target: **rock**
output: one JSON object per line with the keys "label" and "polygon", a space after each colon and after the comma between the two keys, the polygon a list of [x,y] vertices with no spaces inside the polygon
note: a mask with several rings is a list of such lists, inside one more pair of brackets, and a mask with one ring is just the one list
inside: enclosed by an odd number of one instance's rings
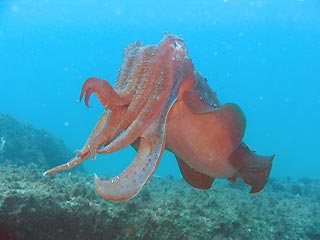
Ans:
{"label": "rock", "polygon": [[46,170],[66,162],[73,156],[72,151],[65,147],[62,141],[56,138],[51,134],[42,129],[35,128],[31,125],[25,124],[8,115],[0,113],[0,162],[11,162],[18,166],[24,166],[31,163],[36,165],[40,169]]}

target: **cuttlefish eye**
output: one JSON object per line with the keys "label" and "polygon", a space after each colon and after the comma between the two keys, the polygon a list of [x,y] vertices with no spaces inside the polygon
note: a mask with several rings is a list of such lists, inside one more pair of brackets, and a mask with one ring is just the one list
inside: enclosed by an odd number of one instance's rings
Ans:
{"label": "cuttlefish eye", "polygon": [[172,44],[175,49],[181,49],[183,46],[183,42],[181,40],[177,40],[172,43],[174,44]]}

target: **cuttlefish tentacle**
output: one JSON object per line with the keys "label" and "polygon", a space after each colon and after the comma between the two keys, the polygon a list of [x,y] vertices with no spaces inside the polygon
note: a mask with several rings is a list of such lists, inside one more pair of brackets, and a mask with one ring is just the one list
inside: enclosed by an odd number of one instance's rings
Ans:
{"label": "cuttlefish tentacle", "polygon": [[[100,147],[108,144],[122,132],[137,116],[145,106],[147,100],[152,93],[152,81],[149,81],[156,75],[152,72],[153,66],[152,68],[153,61],[149,61],[155,54],[155,47],[147,47],[149,51],[143,51],[137,52],[136,45],[135,43],[125,54],[125,59],[122,66],[126,66],[124,73],[120,71],[114,92],[118,93],[123,98],[130,96],[131,101],[129,104],[117,109],[113,109],[110,114],[109,119],[104,126],[101,131],[97,132],[85,147],[90,149],[91,154],[94,159],[96,157],[96,153]],[[98,91],[106,93],[110,92],[110,84],[96,84],[97,88],[91,87],[87,87],[88,92],[86,96],[90,97],[88,94],[96,93],[102,104],[109,108],[111,104],[107,105],[102,101]],[[102,83],[96,77],[89,80],[93,84],[96,82]],[[81,97],[83,95],[84,89],[81,94]],[[112,93],[111,97],[116,94]],[[85,100],[89,101],[89,97]],[[130,73],[130,80],[129,75],[128,70]]]}
{"label": "cuttlefish tentacle", "polygon": [[96,154],[94,150],[95,149],[94,146],[95,139],[100,135],[104,128],[106,124],[108,124],[110,116],[111,118],[110,112],[109,110],[105,110],[99,120],[95,127],[91,133],[88,139],[85,144],[81,150],[77,150],[75,151],[79,154],[77,155],[83,155],[84,153],[89,151],[94,160],[96,156]]}
{"label": "cuttlefish tentacle", "polygon": [[129,88],[130,89],[134,89],[132,87],[135,83],[136,82],[132,81],[132,77],[131,77],[134,72],[133,71],[135,68],[137,61],[138,51],[139,53],[141,52],[141,48],[145,46],[141,43],[142,42],[136,41],[128,46],[124,51],[123,55],[123,59],[117,78],[115,87],[121,96],[121,93],[125,94],[128,93]]}
{"label": "cuttlefish tentacle", "polygon": [[135,119],[133,119],[127,129],[117,138],[109,144],[104,148],[98,151],[100,154],[109,153],[116,151],[125,147],[129,145],[139,137],[147,126],[151,123],[160,110],[162,111],[161,107],[162,103],[167,101],[170,91],[163,90],[164,81],[159,79],[158,83],[155,84],[154,89],[152,95],[148,97],[148,100],[146,104]]}
{"label": "cuttlefish tentacle", "polygon": [[[171,48],[169,51],[165,52],[161,55],[155,55],[153,61],[158,64],[152,68],[154,70],[149,74],[159,77],[152,82],[150,77],[150,81],[154,85],[150,86],[153,90],[149,96],[146,96],[144,90],[142,97],[149,99],[137,117],[131,121],[130,125],[126,128],[122,134],[103,148],[98,151],[99,154],[111,153],[119,150],[133,143],[141,134],[151,121],[156,115],[158,111],[162,111],[161,109],[165,102],[169,103],[173,99],[177,97],[180,88],[190,88],[194,82],[193,76],[191,70],[193,66],[192,62],[187,57],[175,58],[163,57],[163,55],[174,55]],[[183,57],[185,53],[183,49],[178,49],[176,52],[177,57],[180,53]],[[162,59],[171,59],[172,61],[170,64],[162,63]],[[162,48],[157,51],[162,52]]]}
{"label": "cuttlefish tentacle", "polygon": [[[116,132],[120,132],[127,128],[138,116],[142,112],[151,96],[154,90],[154,83],[153,79],[156,78],[159,73],[154,71],[155,67],[153,66],[156,61],[154,59],[156,55],[155,52],[156,48],[152,46],[153,47],[148,47],[148,52],[147,50],[138,52],[136,57],[134,61],[135,61],[130,79],[134,84],[131,84],[131,89],[127,89],[128,93],[130,91],[131,101],[126,110],[123,116],[114,131]],[[121,84],[116,85],[117,91]],[[123,90],[119,88],[119,92],[122,92]]]}
{"label": "cuttlefish tentacle", "polygon": [[[116,126],[119,120],[122,116],[122,112],[124,111],[125,107],[129,102],[127,97],[122,97],[118,95],[116,91],[113,90],[111,86],[107,81],[96,78],[89,78],[85,83],[82,89],[80,96],[80,101],[85,94],[86,106],[91,107],[88,103],[92,93],[96,93],[96,94],[101,102],[112,109],[115,109],[111,112],[109,109],[105,110],[100,119],[83,148],[81,150],[77,150],[77,155],[70,160],[70,161],[66,163],[51,169],[45,172],[44,175],[53,173],[65,170],[70,169],[81,163],[91,156],[95,159],[97,150],[103,145],[108,143],[113,140],[116,136],[112,131]],[[108,93],[110,95],[103,95]],[[110,100],[107,98],[110,97]]]}
{"label": "cuttlefish tentacle", "polygon": [[96,158],[96,154],[100,147],[108,144],[120,134],[121,130],[115,131],[116,128],[120,120],[123,116],[123,112],[125,111],[125,108],[121,108],[111,112],[110,110],[106,110],[90,136],[88,140],[84,146],[79,152],[81,153],[89,150],[91,154],[91,156],[94,160]]}
{"label": "cuttlefish tentacle", "polygon": [[101,147],[106,145],[113,141],[123,130],[117,128],[119,122],[123,116],[126,109],[119,109],[114,111],[110,114],[108,122],[106,122],[103,128],[97,135],[93,138],[88,147],[90,150],[91,154],[94,160],[96,158],[96,154]]}
{"label": "cuttlefish tentacle", "polygon": [[183,39],[174,35],[166,35],[159,45],[145,46],[138,41],[125,48],[123,60],[114,89],[107,81],[93,77],[87,79],[80,94],[80,102],[83,97],[86,105],[91,108],[89,103],[91,95],[95,93],[102,104],[105,108],[104,112],[83,148],[68,162],[45,172],[44,175],[69,169],[81,163],[91,156],[95,158],[97,153],[110,153],[121,149],[131,144],[138,152],[134,160],[128,168],[118,176],[106,181],[101,180],[95,175],[96,190],[101,197],[113,201],[121,201],[129,199],[136,195],[149,180],[156,169],[162,154],[165,148],[173,152],[177,157],[183,176],[192,186],[203,189],[210,188],[215,177],[227,178],[233,182],[239,177],[252,187],[251,193],[259,192],[265,185],[270,173],[272,161],[274,156],[264,157],[257,155],[242,143],[242,139],[245,127],[245,119],[240,108],[234,104],[220,105],[215,92],[211,90],[206,80],[194,68]]}
{"label": "cuttlefish tentacle", "polygon": [[92,93],[96,93],[97,96],[103,106],[111,110],[114,110],[129,104],[131,100],[130,96],[129,95],[125,96],[120,96],[107,81],[95,77],[91,77],[86,80],[82,88],[80,95],[80,102],[82,99],[84,95],[85,97],[85,103],[88,107],[92,107],[89,104],[90,97]]}
{"label": "cuttlefish tentacle", "polygon": [[97,175],[95,175],[95,184],[97,193],[103,198],[115,202],[123,201],[133,197],[141,190],[144,185],[152,176],[158,165],[165,147],[165,139],[166,125],[167,111],[166,111],[145,130],[141,136],[137,155],[134,160],[127,169],[118,176],[106,181],[99,179]]}
{"label": "cuttlefish tentacle", "polygon": [[107,144],[115,138],[123,129],[117,128],[122,117],[127,108],[127,106],[131,100],[130,94],[132,93],[134,88],[133,84],[125,84],[122,90],[127,94],[118,94],[117,89],[113,89],[111,85],[107,81],[97,78],[93,77],[88,79],[87,79],[82,88],[80,96],[80,102],[84,95],[85,97],[85,102],[88,107],[90,107],[89,102],[91,96],[94,92],[100,101],[107,109],[105,110],[103,115],[90,136],[87,142],[84,146],[79,152],[85,152],[89,150],[93,159],[95,159],[97,150],[102,146]]}
{"label": "cuttlefish tentacle", "polygon": [[[98,149],[106,142],[111,142],[115,137],[111,127],[117,125],[117,119],[112,120],[113,116],[118,116],[116,115],[110,115],[110,111],[106,110],[100,119],[83,148],[80,150],[76,150],[77,154],[71,160],[66,163],[53,168],[43,173],[45,175],[66,170],[70,169],[80,164],[91,156],[94,160],[96,158],[96,154]],[[108,135],[107,130],[111,133]],[[107,124],[108,128],[104,128]]]}
{"label": "cuttlefish tentacle", "polygon": [[80,164],[88,158],[90,157],[90,153],[91,152],[87,151],[80,155],[79,154],[74,157],[68,162],[64,164],[58,166],[48,170],[43,173],[43,175],[51,174],[54,173],[70,169]]}
{"label": "cuttlefish tentacle", "polygon": [[94,140],[99,133],[103,130],[103,128],[107,123],[110,116],[108,113],[108,109],[104,111],[100,119],[96,125],[96,126],[90,135],[90,136],[84,146],[81,150],[76,150],[77,154],[77,155],[72,158],[71,160],[64,164],[58,166],[46,171],[43,175],[49,174],[70,169],[80,164],[91,156],[95,158],[95,154],[91,150],[91,145]]}

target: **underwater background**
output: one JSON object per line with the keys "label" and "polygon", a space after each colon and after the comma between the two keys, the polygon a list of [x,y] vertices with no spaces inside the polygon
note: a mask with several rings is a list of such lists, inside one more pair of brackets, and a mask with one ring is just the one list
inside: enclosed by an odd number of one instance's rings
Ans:
{"label": "underwater background", "polygon": [[[319,178],[320,159],[318,155],[320,111],[320,2],[316,0],[252,1],[215,0],[211,1],[61,1],[21,1],[0,1],[0,112],[9,114],[23,121],[45,129],[64,141],[66,145],[72,149],[80,149],[83,145],[101,114],[102,108],[94,96],[91,109],[77,102],[82,85],[87,77],[94,76],[106,79],[114,84],[122,59],[122,52],[127,45],[137,40],[147,44],[157,44],[166,32],[181,35],[185,40],[189,50],[189,54],[200,73],[208,79],[210,85],[217,93],[222,103],[234,102],[240,105],[247,118],[247,129],[244,141],[253,149],[264,155],[276,154],[271,176],[284,178],[289,176],[293,178],[308,177]],[[134,158],[134,152],[130,147],[120,152],[106,156],[99,156],[95,162],[87,161],[84,165],[89,172],[117,174]],[[173,155],[166,152],[156,173],[161,176],[172,175],[179,178],[180,173]]]}
{"label": "underwater background", "polygon": [[[0,0],[0,240],[41,239],[263,239],[320,239],[320,170],[319,147],[320,125],[320,0],[249,1],[245,0],[127,1],[81,0],[77,1],[43,0]],[[166,152],[163,156],[155,175],[136,197],[128,201],[115,203],[102,199],[94,192],[93,173],[103,176],[116,176],[131,163],[136,153],[131,147],[106,155],[99,155],[95,161],[88,160],[73,170],[43,177],[43,171],[69,160],[73,150],[81,149],[104,110],[94,94],[90,102],[92,109],[77,101],[85,79],[93,76],[105,79],[114,85],[122,60],[122,53],[127,45],[137,40],[147,44],[158,44],[166,32],[181,35],[184,39],[195,67],[217,93],[221,103],[233,102],[239,104],[248,119],[244,141],[260,155],[276,155],[271,172],[271,176],[264,190],[256,195],[248,194],[249,188],[240,181],[232,185],[226,180],[216,181],[210,190],[204,191],[192,188],[183,180],[173,154]]]}

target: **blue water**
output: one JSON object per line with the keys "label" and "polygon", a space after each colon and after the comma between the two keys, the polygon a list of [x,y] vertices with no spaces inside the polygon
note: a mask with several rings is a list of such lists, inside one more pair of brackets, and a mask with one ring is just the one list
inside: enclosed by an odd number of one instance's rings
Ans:
{"label": "blue water", "polygon": [[[260,154],[277,154],[271,176],[284,178],[289,176],[293,178],[307,177],[320,178],[319,138],[320,134],[320,2],[316,0],[252,1],[240,0],[172,1],[104,1],[100,0],[60,1],[47,0],[43,1],[1,0],[0,8],[0,112],[8,113],[23,121],[45,129],[62,139],[69,148],[78,149],[82,147],[103,110],[95,97],[91,101],[92,108],[88,109],[77,101],[83,83],[89,76],[96,76],[114,82],[122,60],[122,51],[131,42],[139,40],[147,44],[157,44],[166,32],[182,35],[186,42],[195,66],[208,80],[212,88],[217,92],[221,102],[234,102],[239,104],[245,112],[248,121],[245,142]],[[95,161],[88,160],[84,165],[88,171],[107,174],[117,174],[128,165],[135,155],[134,151],[128,148],[111,155],[101,156]],[[167,175],[180,176],[176,162],[172,154],[167,153],[163,157],[156,175]]]}

